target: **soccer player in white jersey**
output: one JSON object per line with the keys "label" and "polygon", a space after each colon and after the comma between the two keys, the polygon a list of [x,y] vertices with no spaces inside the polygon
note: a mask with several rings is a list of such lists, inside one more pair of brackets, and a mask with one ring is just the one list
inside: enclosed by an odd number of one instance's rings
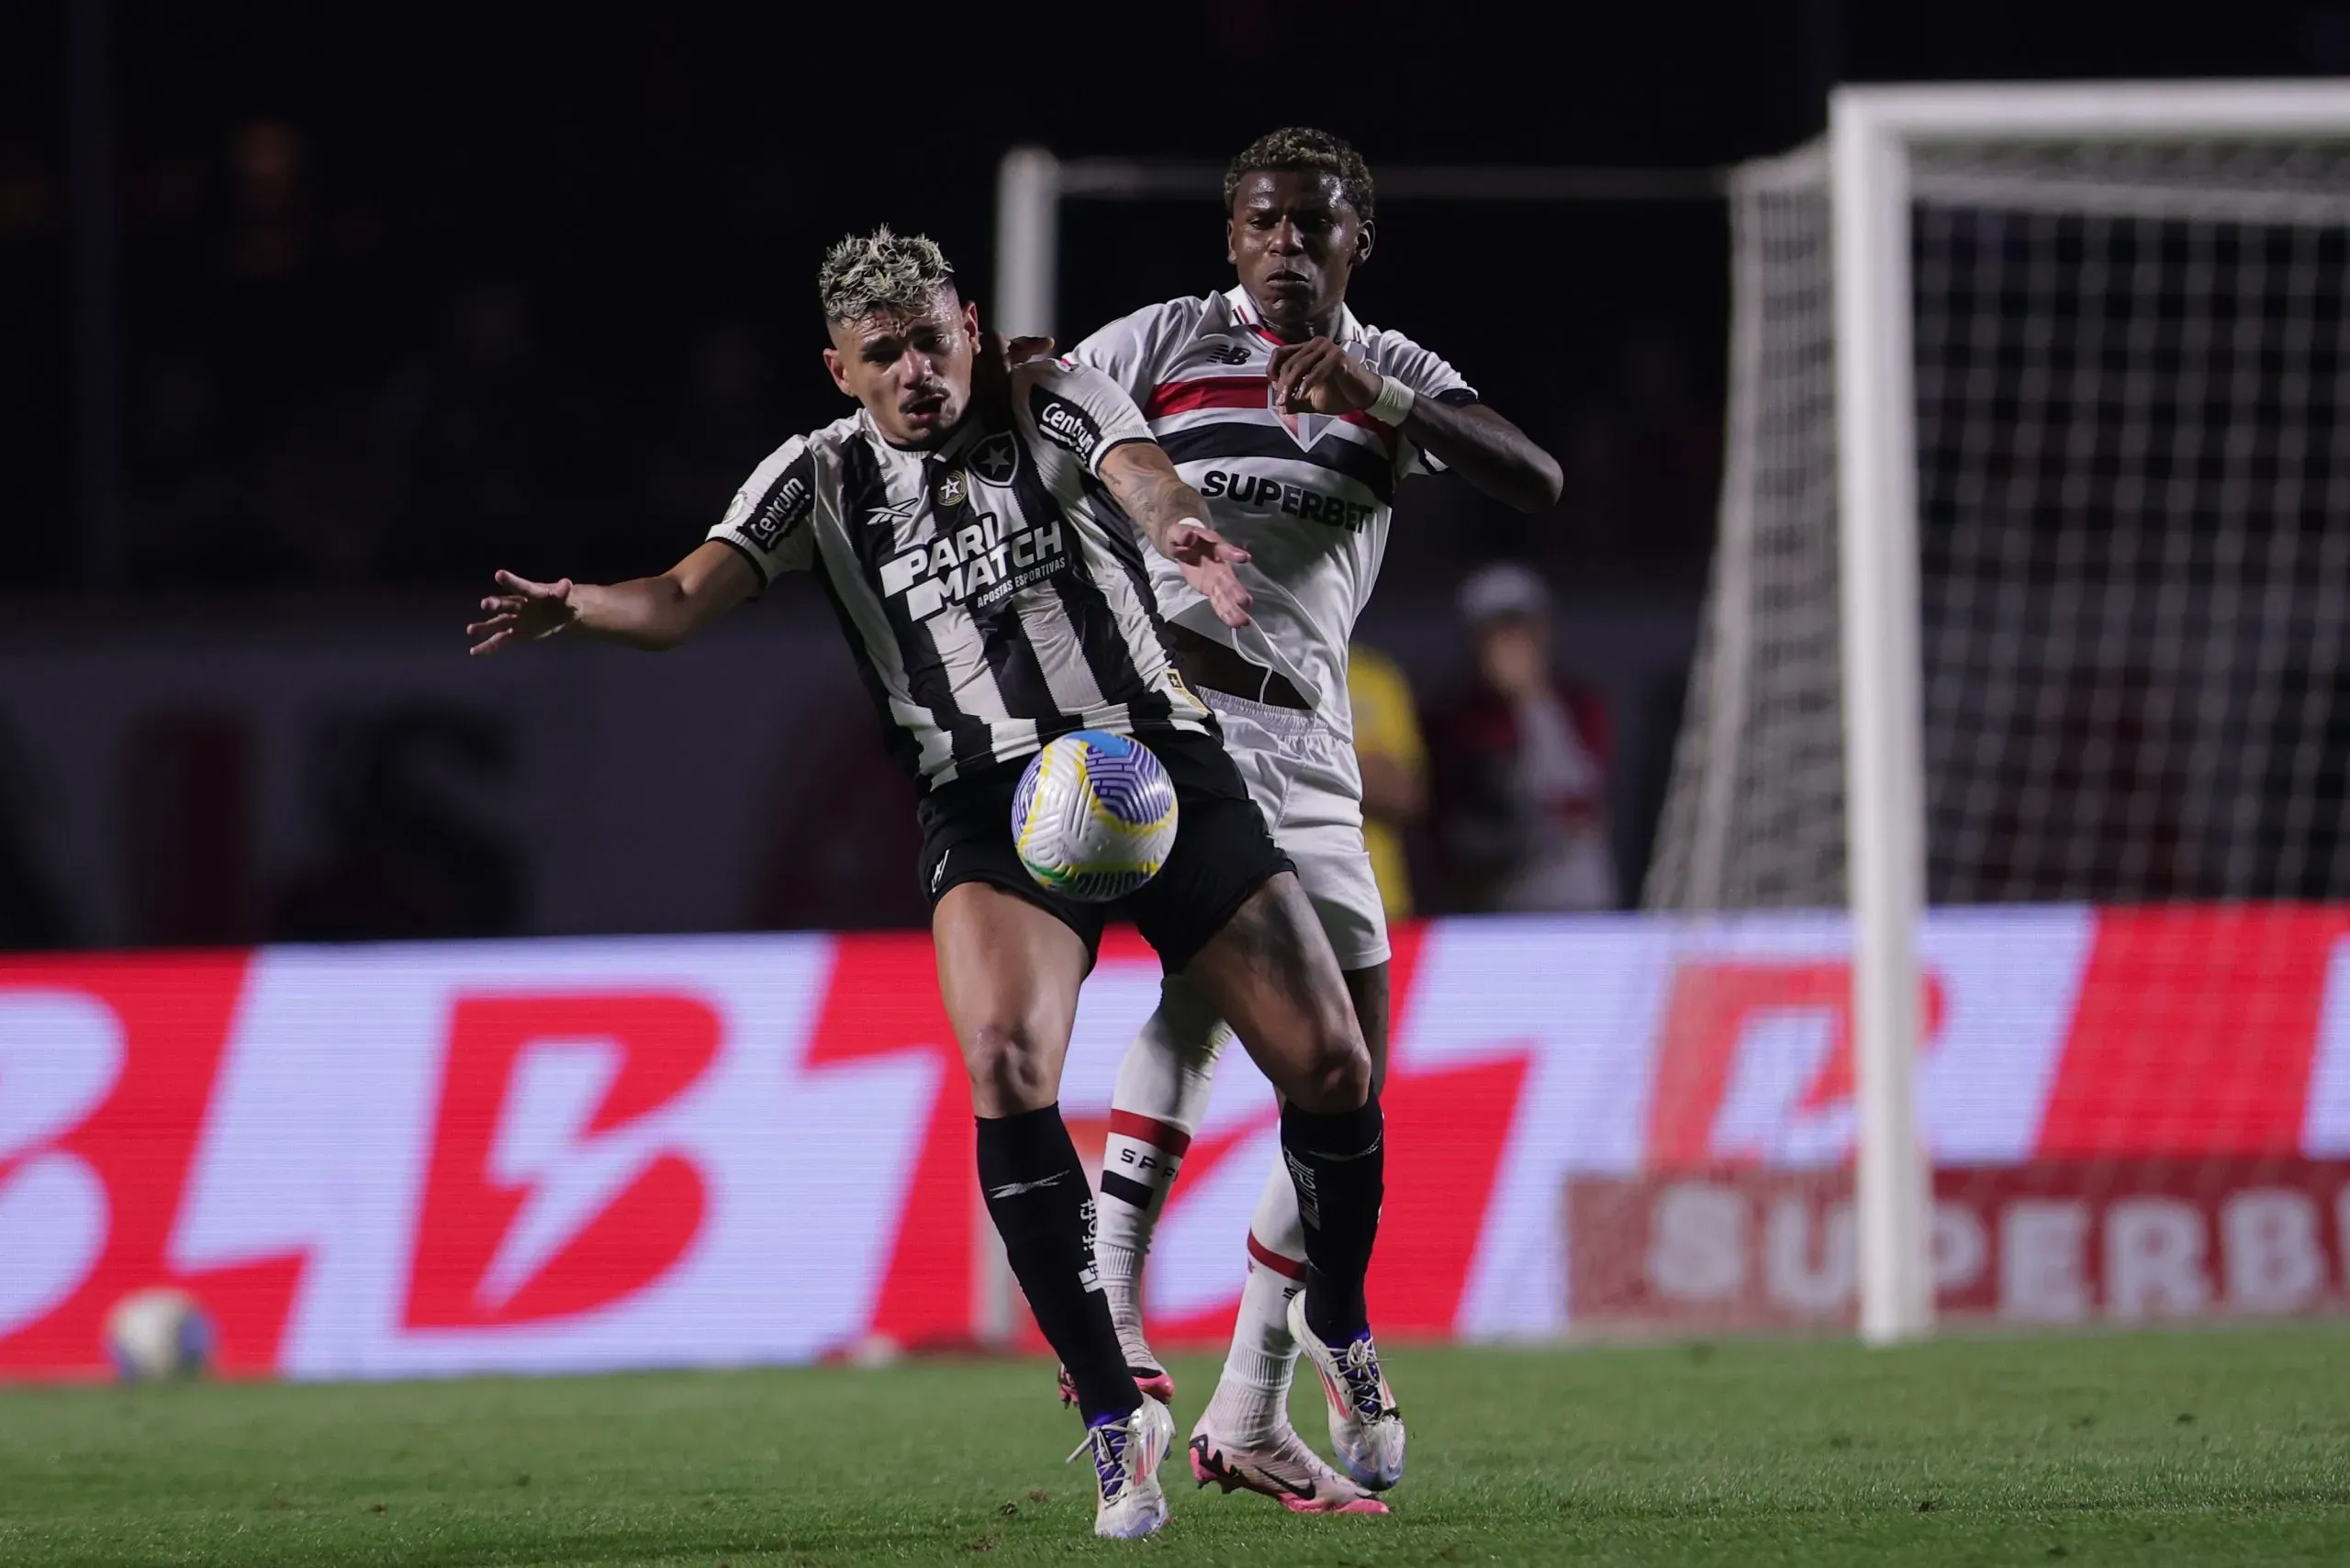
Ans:
{"label": "soccer player in white jersey", "polygon": [[[1105,909],[1044,890],[1020,866],[1010,831],[1010,803],[1025,762],[1048,739],[1083,728],[1145,739],[1174,782],[1182,828],[1162,870],[1124,906],[1166,962],[1240,1025],[1258,1061],[1284,1094],[1283,1153],[1312,1200],[1310,1327],[1371,1398],[1380,1375],[1361,1293],[1382,1194],[1381,1122],[1369,1055],[1322,928],[1202,706],[1171,669],[1140,545],[1105,494],[1225,623],[1246,624],[1248,599],[1232,571],[1247,556],[1205,526],[1206,504],[1181,480],[1127,397],[1100,373],[1042,361],[974,390],[977,308],[962,302],[937,246],[882,230],[836,246],[820,274],[832,376],[860,411],[782,447],[758,466],[704,543],[666,574],[610,586],[532,582],[505,572],[470,632],[481,655],[568,630],[643,648],[669,647],[789,571],[814,571],[828,592],[895,752],[923,784],[921,879],[932,901],[940,989],[969,1071],[981,1192],[1032,1310],[1074,1381],[1097,1482],[1097,1534],[1126,1538],[1156,1532],[1167,1513],[1156,1471],[1175,1436],[1170,1416],[1136,1387],[1098,1281],[1092,1246],[1096,1205],[1056,1103],[1080,986],[1094,961]],[[939,1410],[942,1435],[962,1413]]]}
{"label": "soccer player in white jersey", "polygon": [[[1068,357],[1108,375],[1141,405],[1157,441],[1208,503],[1215,530],[1251,554],[1237,573],[1253,598],[1248,622],[1230,624],[1170,561],[1153,562],[1153,581],[1181,673],[1222,719],[1225,741],[1329,936],[1381,1081],[1389,1033],[1388,934],[1365,843],[1347,684],[1348,641],[1380,571],[1396,484],[1411,475],[1449,468],[1502,503],[1531,512],[1556,503],[1562,479],[1557,463],[1480,398],[1449,363],[1397,332],[1362,324],[1345,303],[1349,279],[1373,251],[1374,203],[1371,174],[1352,146],[1323,131],[1288,128],[1262,137],[1230,163],[1225,185],[1228,252],[1238,286],[1148,308],[1101,329]],[[1301,1324],[1293,1300],[1312,1272],[1296,1183],[1278,1166],[1269,1176],[1248,1239],[1248,1274],[1235,1337],[1218,1388],[1192,1435],[1191,1462],[1199,1480],[1264,1492],[1296,1511],[1342,1511],[1360,1496],[1301,1442],[1286,1417],[1287,1391],[1301,1342],[1323,1373],[1335,1451],[1355,1484],[1382,1491],[1402,1476],[1405,1430],[1387,1387],[1352,1377]],[[1103,1170],[1098,1252],[1129,1365],[1146,1390],[1171,1399],[1172,1386],[1142,1335],[1141,1271],[1153,1227],[1207,1101],[1212,1068],[1232,1028],[1189,977],[1169,974],[1159,1004],[1121,1064]]]}

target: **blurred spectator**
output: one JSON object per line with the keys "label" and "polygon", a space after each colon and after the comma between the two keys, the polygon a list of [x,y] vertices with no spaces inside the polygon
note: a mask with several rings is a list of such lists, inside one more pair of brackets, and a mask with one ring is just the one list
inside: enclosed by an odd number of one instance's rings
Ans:
{"label": "blurred spectator", "polygon": [[656,438],[647,464],[644,503],[647,520],[662,531],[664,541],[698,539],[718,516],[754,467],[784,440],[784,419],[772,404],[770,366],[751,327],[733,321],[701,333],[688,355],[681,396],[664,399],[667,411],[666,430]]}
{"label": "blurred spectator", "polygon": [[276,939],[301,941],[486,936],[512,934],[522,920],[527,868],[510,837],[481,819],[480,807],[500,797],[515,771],[512,736],[494,717],[476,710],[420,703],[331,715],[318,733],[310,789],[322,835],[319,857],[295,874],[278,893],[271,934]]}
{"label": "blurred spectator", "polygon": [[1606,726],[1604,712],[1589,694],[1565,688],[1550,667],[1550,595],[1540,578],[1522,565],[1503,562],[1479,570],[1463,584],[1458,602],[1474,643],[1478,687],[1447,709],[1434,726],[1440,847],[1449,863],[1450,902],[1459,908],[1496,913],[1615,907],[1617,894],[1606,817]]}
{"label": "blurred spectator", "polygon": [[[466,286],[447,308],[432,354],[410,363],[397,377],[390,404],[408,480],[405,523],[394,545],[397,575],[412,578],[454,577],[482,571],[484,561],[511,562],[528,571],[533,537],[546,533],[546,518],[565,515],[555,487],[568,472],[554,416],[550,378],[540,355],[533,303],[525,289],[502,281],[480,279]],[[575,510],[568,518],[575,533],[581,520]]]}
{"label": "blurred spectator", "polygon": [[38,777],[15,730],[0,723],[0,950],[33,950],[68,946],[73,936],[73,923],[62,891],[42,862],[44,806]]}
{"label": "blurred spectator", "polygon": [[1359,643],[1350,648],[1348,684],[1353,722],[1354,745],[1361,773],[1365,841],[1388,920],[1400,921],[1413,913],[1413,898],[1403,834],[1426,812],[1427,799],[1427,758],[1408,680],[1399,665],[1377,650]]}

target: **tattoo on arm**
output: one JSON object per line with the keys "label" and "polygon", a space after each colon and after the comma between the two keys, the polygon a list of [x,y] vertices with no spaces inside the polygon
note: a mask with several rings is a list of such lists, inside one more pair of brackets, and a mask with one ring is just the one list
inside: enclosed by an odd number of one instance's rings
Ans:
{"label": "tattoo on arm", "polygon": [[1109,481],[1113,496],[1156,547],[1163,548],[1168,531],[1181,521],[1205,522],[1209,514],[1204,498],[1179,476],[1170,462],[1153,446],[1148,455],[1121,459],[1115,453],[1105,465],[1104,478]]}

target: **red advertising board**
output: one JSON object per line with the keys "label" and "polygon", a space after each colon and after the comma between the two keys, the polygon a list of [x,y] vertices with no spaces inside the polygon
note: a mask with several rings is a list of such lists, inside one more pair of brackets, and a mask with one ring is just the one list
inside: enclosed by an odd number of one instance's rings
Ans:
{"label": "red advertising board", "polygon": [[[95,1372],[104,1313],[129,1290],[173,1283],[206,1304],[230,1371],[317,1377],[809,1360],[856,1344],[966,1342],[989,1316],[984,1220],[972,1191],[969,1101],[924,938],[913,935],[539,941],[0,960],[0,1377]],[[1832,916],[1785,915],[1695,924],[1632,917],[1438,922],[1399,934],[1388,1112],[1389,1191],[1371,1302],[1385,1332],[1421,1338],[1550,1337],[1581,1328],[1838,1322],[1849,1310],[1850,1220],[1841,1204],[1854,1123],[1845,930]],[[2350,911],[2286,907],[2113,912],[2056,907],[1936,913],[1919,939],[1929,991],[1918,1114],[1939,1167],[1937,1238],[1946,1310],[2033,1321],[2342,1307],[2344,1165],[2350,1154]],[[1271,1091],[1240,1050],[1230,1051],[1153,1249],[1145,1305],[1165,1340],[1213,1340],[1227,1327],[1245,1270],[1247,1225],[1278,1148]],[[1085,992],[1061,1101],[1072,1126],[1099,1138],[1121,1053],[1158,998],[1157,962],[1131,935],[1113,937]]]}

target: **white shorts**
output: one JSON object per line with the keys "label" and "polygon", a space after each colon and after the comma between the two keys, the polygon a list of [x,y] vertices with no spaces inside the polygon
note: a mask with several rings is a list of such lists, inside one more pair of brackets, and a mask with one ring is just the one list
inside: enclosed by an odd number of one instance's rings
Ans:
{"label": "white shorts", "polygon": [[1360,767],[1352,746],[1314,712],[1265,704],[1213,690],[1200,690],[1200,696],[1218,715],[1226,746],[1278,846],[1291,857],[1343,971],[1365,969],[1388,961],[1391,952],[1382,902],[1363,838]]}

